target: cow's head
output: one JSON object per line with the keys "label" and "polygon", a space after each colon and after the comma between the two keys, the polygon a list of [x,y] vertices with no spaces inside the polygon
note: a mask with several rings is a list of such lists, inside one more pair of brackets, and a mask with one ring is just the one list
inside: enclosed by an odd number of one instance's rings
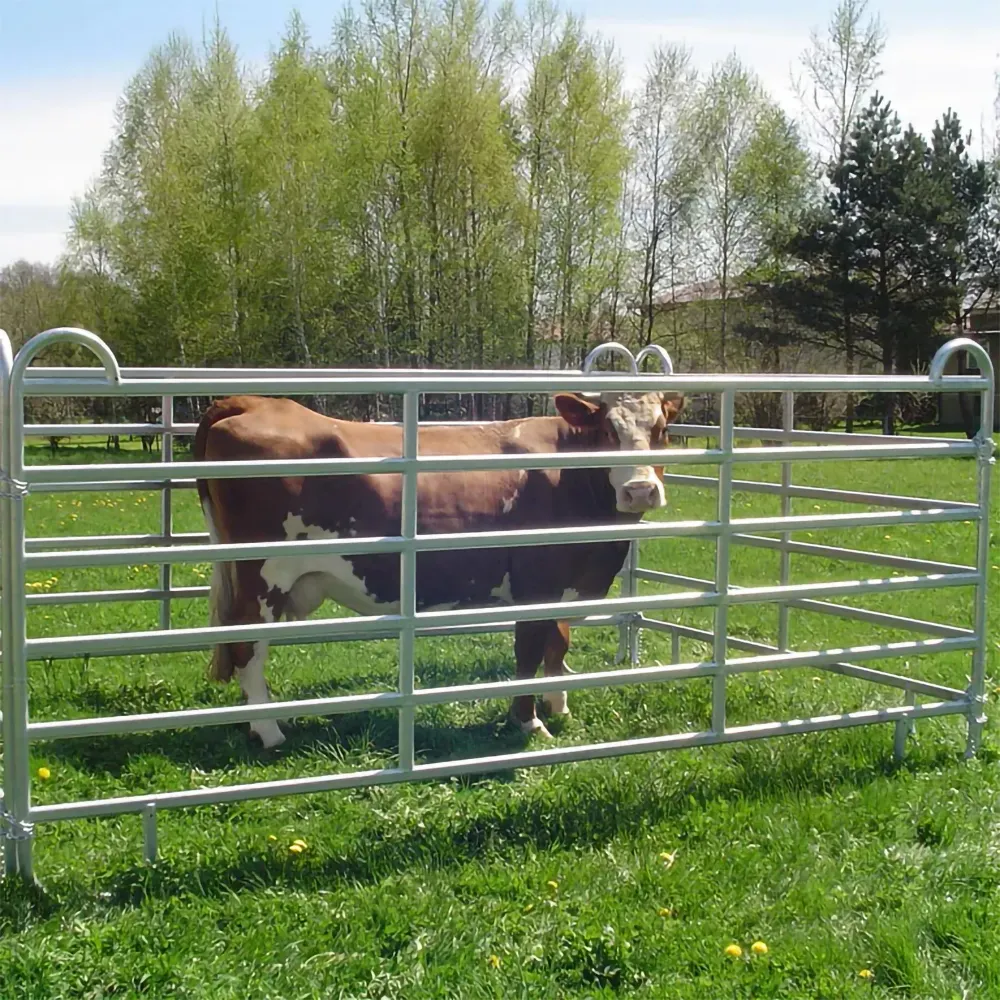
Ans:
{"label": "cow's head", "polygon": [[[560,416],[573,427],[595,432],[602,450],[634,451],[652,450],[667,446],[667,426],[679,416],[684,406],[684,397],[676,393],[650,393],[642,395],[623,393],[603,393],[597,401],[576,394],[562,393],[555,396],[555,405]],[[618,466],[609,470],[610,481],[615,490],[617,510],[627,513],[639,514],[662,507],[666,502],[661,469],[648,466]]]}

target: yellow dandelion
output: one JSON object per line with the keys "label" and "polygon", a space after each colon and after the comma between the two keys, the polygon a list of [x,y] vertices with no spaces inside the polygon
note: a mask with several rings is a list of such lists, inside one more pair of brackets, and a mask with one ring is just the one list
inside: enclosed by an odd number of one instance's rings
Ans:
{"label": "yellow dandelion", "polygon": [[662,918],[668,918],[673,916],[674,912],[672,908],[668,907],[662,907],[658,909],[658,916]]}
{"label": "yellow dandelion", "polygon": [[51,777],[51,773],[49,768],[43,766],[38,768],[37,774],[39,778],[43,780],[47,780]]}
{"label": "yellow dandelion", "polygon": [[724,949],[724,953],[728,956],[735,958],[738,958],[742,956],[742,949],[737,943],[731,943]]}
{"label": "yellow dandelion", "polygon": [[298,855],[302,853],[304,849],[299,843],[294,843],[289,846],[289,852]]}
{"label": "yellow dandelion", "polygon": [[523,908],[522,913],[526,915],[531,913],[534,909],[534,904],[529,903]]}
{"label": "yellow dandelion", "polygon": [[277,839],[276,835],[271,834],[266,838],[271,842],[276,842],[278,838]]}
{"label": "yellow dandelion", "polygon": [[859,977],[866,979],[871,979],[875,977],[873,971],[867,968],[862,968],[858,973]]}
{"label": "yellow dandelion", "polygon": [[757,955],[762,955],[768,953],[768,947],[765,942],[758,940],[751,945],[751,951]]}
{"label": "yellow dandelion", "polygon": [[300,846],[303,850],[307,849],[308,845],[303,839],[297,839],[293,842],[293,846],[296,845]]}
{"label": "yellow dandelion", "polygon": [[499,969],[501,964],[501,960],[497,955],[491,954],[488,959],[488,963],[491,968],[495,969]]}
{"label": "yellow dandelion", "polygon": [[891,539],[891,535],[887,534],[883,536],[885,540],[889,540]]}
{"label": "yellow dandelion", "polygon": [[555,892],[558,890],[558,882],[554,880],[549,880],[546,884],[550,891]]}
{"label": "yellow dandelion", "polygon": [[659,858],[664,862],[667,868],[670,868],[675,862],[677,851],[669,852],[664,851],[659,854]]}

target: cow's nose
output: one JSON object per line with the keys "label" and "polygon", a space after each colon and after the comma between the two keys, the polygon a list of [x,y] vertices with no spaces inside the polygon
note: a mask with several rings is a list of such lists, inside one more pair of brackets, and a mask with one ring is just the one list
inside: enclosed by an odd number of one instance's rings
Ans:
{"label": "cow's nose", "polygon": [[655,483],[648,480],[636,480],[625,484],[622,488],[622,498],[624,506],[633,511],[654,509],[658,502],[658,491]]}

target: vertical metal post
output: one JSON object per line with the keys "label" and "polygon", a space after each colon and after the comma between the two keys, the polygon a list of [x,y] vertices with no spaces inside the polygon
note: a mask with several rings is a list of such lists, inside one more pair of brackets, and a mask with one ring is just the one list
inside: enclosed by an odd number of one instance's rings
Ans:
{"label": "vertical metal post", "polygon": [[[781,475],[781,517],[790,517],[792,510],[792,499],[788,492],[792,482],[792,462],[782,462]],[[780,552],[780,585],[787,586],[791,579],[791,554],[788,548],[791,532],[782,532],[780,536],[781,547]],[[782,393],[783,431],[790,433],[783,442],[786,446],[791,443],[790,432],[794,430],[794,392],[789,391]],[[789,607],[787,603],[780,603],[778,607],[778,648],[783,651],[789,649]]]}
{"label": "vertical metal post", "polygon": [[148,802],[142,811],[143,849],[144,859],[151,864],[157,860],[158,848],[157,814],[155,802]]}
{"label": "vertical metal post", "polygon": [[717,518],[722,525],[716,544],[715,590],[719,597],[714,619],[713,657],[716,667],[713,680],[712,703],[712,731],[721,734],[726,728],[726,668],[728,637],[728,609],[730,565],[731,503],[733,470],[735,390],[726,390],[721,394],[719,448],[723,454],[719,467],[718,504]]}
{"label": "vertical metal post", "polygon": [[[633,617],[629,617],[619,625],[619,643],[614,662],[618,664],[624,661],[627,654],[630,658],[631,665],[636,665],[638,658],[638,627]],[[621,583],[621,596],[626,597],[636,596],[637,590],[636,570],[637,566],[637,544],[634,539],[630,544],[620,575]]]}
{"label": "vertical metal post", "polygon": [[[401,536],[410,543],[400,554],[400,612],[403,622],[399,637],[399,692],[405,696],[412,696],[414,689],[415,618],[416,610],[416,553],[412,543],[417,533],[417,509],[418,475],[416,467],[412,466],[403,470],[401,505]],[[416,392],[406,392],[403,398],[403,458],[416,460],[418,453],[419,406],[420,394]],[[403,770],[412,770],[414,766],[414,708],[411,704],[399,710],[399,767]]]}
{"label": "vertical metal post", "polygon": [[[162,396],[161,420],[164,429],[162,435],[162,462],[173,462],[173,451],[174,401],[172,396]],[[160,606],[160,628],[166,630],[171,628],[171,608],[172,564],[166,563],[160,566],[160,590],[164,592]],[[172,483],[168,481],[161,492],[161,534],[163,543],[168,544],[172,536]]]}
{"label": "vertical metal post", "polygon": [[4,747],[3,770],[3,797],[0,801],[0,833],[4,846],[4,874],[13,876],[18,870],[15,817],[7,808],[14,801],[18,776],[15,770],[15,746],[14,720],[18,713],[15,705],[16,689],[11,652],[13,629],[11,622],[9,596],[12,589],[9,556],[13,543],[10,519],[13,488],[14,484],[10,476],[8,433],[10,421],[9,400],[10,377],[13,360],[10,341],[5,331],[0,330],[0,641],[2,648],[0,663],[2,670],[2,702],[0,720],[0,735]]}
{"label": "vertical metal post", "polygon": [[[637,570],[639,563],[639,542],[635,539],[630,543],[626,562],[626,570],[628,587],[627,596],[636,596],[638,592]],[[639,652],[640,630],[639,616],[631,616],[627,624],[628,645],[630,664],[637,667],[639,661]],[[625,580],[623,580],[623,592],[625,589]]]}
{"label": "vertical metal post", "polygon": [[[23,462],[23,397],[15,390],[9,342],[5,334],[0,343],[2,378],[2,448],[3,538],[2,542],[3,584],[2,618],[3,670],[4,787],[2,824],[5,843],[5,874],[33,879],[32,846],[33,829],[30,820],[30,793],[26,632],[24,509]],[[19,420],[15,411],[19,405],[22,411]]]}
{"label": "vertical metal post", "polygon": [[2,612],[3,672],[4,796],[0,811],[0,822],[5,842],[5,871],[31,881],[33,877],[32,854],[33,825],[31,820],[28,728],[29,720],[26,643],[25,546],[24,502],[28,490],[24,466],[24,375],[29,363],[38,353],[54,343],[72,343],[87,347],[100,359],[108,381],[117,385],[121,380],[120,368],[111,350],[95,334],[72,328],[56,328],[37,335],[22,347],[12,363],[6,335],[0,337],[0,455],[4,538],[2,548],[3,592]]}
{"label": "vertical metal post", "polygon": [[[992,432],[993,426],[993,385],[981,393],[981,422],[976,438],[978,444],[977,465],[977,502],[979,510],[979,519],[977,523],[977,553],[976,564],[979,581],[975,588],[974,628],[977,642],[972,656],[972,670],[968,692],[971,703],[969,717],[966,757],[974,756],[978,749],[985,720],[985,698],[984,694],[988,647],[988,582],[990,561],[989,552],[991,501],[991,473],[995,463]],[[981,371],[989,370],[981,361]]]}
{"label": "vertical metal post", "polygon": [[[906,739],[910,732],[911,728],[911,720],[906,718],[900,718],[895,721],[894,730],[893,758],[896,763],[900,763],[904,759]],[[911,700],[911,693],[908,688],[903,688],[903,704],[906,705]]]}

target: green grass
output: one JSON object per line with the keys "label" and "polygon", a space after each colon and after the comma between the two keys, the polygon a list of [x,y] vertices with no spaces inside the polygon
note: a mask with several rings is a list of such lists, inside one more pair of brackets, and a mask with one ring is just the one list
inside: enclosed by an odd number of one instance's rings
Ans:
{"label": "green grass", "polygon": [[[162,997],[261,998],[613,997],[686,998],[1000,997],[1000,789],[997,735],[989,725],[979,759],[965,762],[961,720],[921,721],[901,767],[891,762],[892,728],[886,726],[483,776],[472,780],[377,788],[167,812],[159,818],[161,858],[153,867],[141,862],[141,824],[134,816],[39,827],[34,855],[43,893],[6,882],[0,890],[0,998]],[[242,726],[40,744],[33,748],[35,802],[42,803],[315,774],[393,763],[396,717],[378,714],[295,721],[281,750],[264,754],[250,746]],[[32,718],[49,719],[236,703],[239,692],[206,681],[204,653],[31,664]],[[562,745],[703,728],[709,720],[709,681],[571,693],[573,716],[556,736]],[[735,724],[898,703],[899,694],[810,669],[731,678],[728,719]],[[395,642],[276,648],[268,671],[276,697],[289,698],[392,688],[396,669]],[[972,498],[973,462],[809,464],[796,469],[796,482],[940,497]],[[34,535],[156,531],[159,504],[154,494],[32,496],[27,519]],[[525,744],[504,725],[505,703],[494,701],[419,711],[415,740],[423,761],[515,752]],[[423,686],[503,678],[511,674],[510,638],[500,636],[418,641],[417,675]],[[957,524],[812,533],[816,541],[971,563],[974,526]],[[31,636],[156,627],[155,603],[32,608]],[[870,597],[864,606],[961,624],[970,622],[971,594],[952,589]],[[792,611],[795,648],[836,647],[902,635],[844,620]],[[31,576],[34,591],[156,585],[154,567],[109,571],[70,570]],[[686,539],[644,544],[642,564],[698,576],[712,575],[712,545]],[[570,661],[576,670],[608,669],[617,646],[614,631],[577,629]],[[910,662],[884,661],[893,670],[964,686],[968,653]],[[739,546],[732,551],[734,584],[776,583],[777,555]],[[875,569],[795,556],[796,581],[878,575]],[[766,607],[734,609],[732,631],[771,642],[777,611]],[[674,489],[669,518],[710,516],[714,490]],[[779,513],[776,498],[736,494],[735,516]],[[178,498],[177,530],[203,530],[192,493]],[[667,661],[669,640],[645,633],[643,662]],[[177,602],[175,625],[204,624],[204,604]],[[62,461],[106,461],[102,448],[61,452]],[[206,565],[178,569],[179,584],[204,582]],[[778,468],[743,466],[738,477],[778,479]],[[795,501],[795,512],[848,509],[842,505]],[[709,626],[710,613],[693,608],[677,620]],[[685,641],[684,659],[707,656],[706,646]],[[754,940],[767,942],[767,955],[747,958]],[[732,941],[744,948],[739,960],[723,954]],[[309,846],[297,857],[287,848],[298,837]],[[996,643],[991,639],[990,678],[996,673]]]}

